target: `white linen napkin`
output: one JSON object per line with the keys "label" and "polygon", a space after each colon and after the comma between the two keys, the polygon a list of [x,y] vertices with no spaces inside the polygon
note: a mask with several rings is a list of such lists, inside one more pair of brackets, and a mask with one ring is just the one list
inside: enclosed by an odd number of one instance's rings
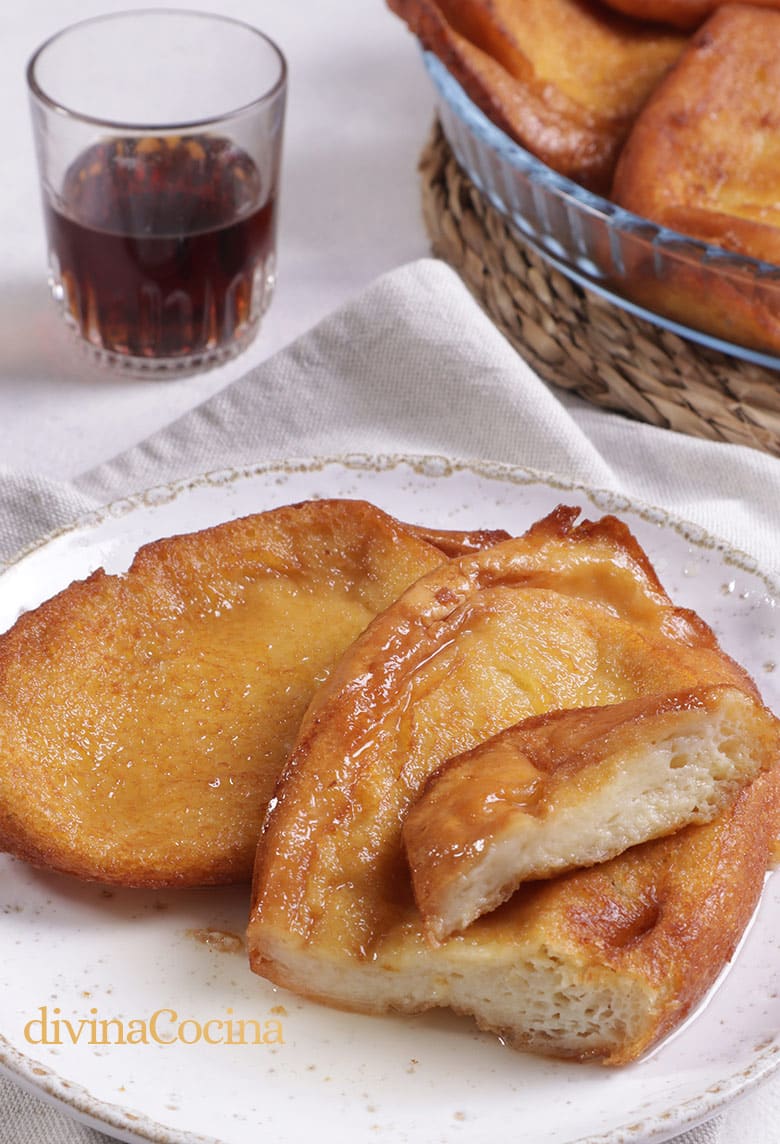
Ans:
{"label": "white linen napkin", "polygon": [[[94,505],[177,478],[276,459],[349,453],[435,453],[463,459],[489,459],[532,467],[596,487],[623,492],[692,520],[753,556],[764,570],[780,574],[780,461],[748,448],[705,442],[630,421],[548,388],[514,352],[445,264],[424,259],[386,275],[354,301],[271,360],[151,438],[66,485],[0,469],[0,561],[8,559],[50,529],[65,524]],[[98,1144],[103,1135],[81,1126],[0,1077],[0,1144]],[[677,1138],[677,1144],[777,1144],[780,1139],[780,1076],[776,1076],[727,1112]]]}

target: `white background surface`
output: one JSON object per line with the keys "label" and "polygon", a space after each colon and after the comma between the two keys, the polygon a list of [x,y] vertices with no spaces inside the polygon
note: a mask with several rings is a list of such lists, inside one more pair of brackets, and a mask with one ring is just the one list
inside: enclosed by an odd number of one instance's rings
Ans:
{"label": "white background surface", "polygon": [[287,344],[383,272],[428,252],[421,219],[416,161],[432,119],[432,97],[414,41],[381,0],[222,0],[157,3],[172,8],[209,8],[254,24],[275,39],[288,58],[289,82],[278,252],[279,276],[276,296],[257,339],[247,352],[220,369],[194,378],[152,382],[118,378],[93,366],[66,331],[48,294],[44,234],[24,75],[27,59],[44,38],[75,20],[110,11],[153,6],[155,1],[31,0],[18,4],[5,0],[0,13],[0,137],[3,141],[0,211],[0,465],[60,478],[71,477],[141,440]]}

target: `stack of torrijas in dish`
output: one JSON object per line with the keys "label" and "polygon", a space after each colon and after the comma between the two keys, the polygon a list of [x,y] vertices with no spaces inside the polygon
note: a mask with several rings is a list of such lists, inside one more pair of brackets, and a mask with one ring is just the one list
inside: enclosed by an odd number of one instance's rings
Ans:
{"label": "stack of torrijas in dish", "polygon": [[[405,20],[426,48],[436,54],[488,118],[551,168],[655,224],[732,253],[777,266],[780,262],[780,0],[722,4],[710,0],[479,0],[388,0],[389,6]],[[622,255],[618,291],[651,310],[733,343],[774,353],[780,351],[780,308],[770,277],[766,289],[691,260],[670,258],[662,276],[654,269],[653,254],[637,244]]]}

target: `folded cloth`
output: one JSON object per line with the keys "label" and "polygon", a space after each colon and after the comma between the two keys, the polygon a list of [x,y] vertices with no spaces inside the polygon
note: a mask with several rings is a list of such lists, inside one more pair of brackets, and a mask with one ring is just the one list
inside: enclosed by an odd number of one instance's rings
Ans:
{"label": "folded cloth", "polygon": [[[231,466],[247,466],[275,459],[360,453],[440,454],[461,459],[490,459],[535,468],[590,486],[612,490],[665,508],[704,527],[755,558],[761,568],[780,575],[780,461],[747,448],[698,440],[630,421],[593,408],[573,396],[552,391],[523,362],[477,306],[453,272],[434,260],[423,260],[390,273],[283,352],[149,439],[66,485],[0,470],[0,560],[6,560],[51,528],[60,527],[97,504],[171,480]],[[777,1144],[780,1119],[780,1077],[766,1083],[732,1110],[678,1137],[678,1144]],[[0,1080],[0,1144],[97,1143],[102,1134],[72,1123],[7,1081]]]}

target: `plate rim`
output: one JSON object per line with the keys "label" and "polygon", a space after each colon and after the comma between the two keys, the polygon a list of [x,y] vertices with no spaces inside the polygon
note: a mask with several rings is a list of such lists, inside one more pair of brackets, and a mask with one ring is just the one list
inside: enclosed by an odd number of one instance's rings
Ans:
{"label": "plate rim", "polygon": [[116,519],[142,508],[167,504],[196,488],[224,486],[276,472],[291,474],[313,473],[338,464],[348,470],[386,472],[404,465],[423,476],[444,477],[459,472],[469,472],[481,478],[516,484],[520,486],[542,484],[559,491],[576,493],[589,500],[596,509],[609,513],[629,513],[648,523],[654,523],[670,529],[695,546],[719,552],[725,563],[762,580],[769,594],[780,595],[780,574],[761,567],[756,557],[688,518],[631,494],[565,477],[552,471],[521,464],[478,457],[458,457],[437,453],[381,453],[351,451],[289,458],[276,458],[241,466],[225,466],[161,482],[131,493],[118,496],[80,513],[71,522],[53,528],[21,548],[8,559],[0,561],[0,581],[5,574],[44,546],[80,529],[95,528],[110,518]]}
{"label": "plate rim", "polygon": [[[598,511],[632,515],[650,524],[671,530],[690,545],[716,553],[723,563],[759,578],[771,596],[780,596],[780,578],[760,567],[756,558],[694,522],[637,497],[571,479],[528,466],[477,458],[456,458],[434,453],[348,453],[273,459],[239,467],[229,466],[170,480],[109,501],[78,515],[70,523],[54,528],[0,564],[0,591],[7,573],[54,542],[70,534],[99,528],[106,521],[123,517],[141,509],[167,505],[195,489],[224,487],[274,474],[313,474],[337,465],[347,471],[383,473],[405,467],[424,477],[440,479],[465,472],[484,479],[523,486],[538,485],[563,493],[572,492],[589,501]],[[0,1031],[0,1075],[91,1128],[108,1132],[118,1140],[159,1144],[225,1144],[218,1138],[172,1127],[151,1119],[148,1115],[93,1096],[82,1084],[68,1079],[19,1050]],[[605,1133],[572,1139],[568,1144],[659,1144],[705,1122],[760,1085],[780,1068],[780,1032],[762,1046],[746,1068],[710,1085],[702,1093],[687,1098],[670,1113],[651,1113],[655,1125],[640,1120],[608,1129]],[[766,878],[780,877],[780,867]],[[672,1118],[666,1126],[662,1121],[670,1114]]]}

